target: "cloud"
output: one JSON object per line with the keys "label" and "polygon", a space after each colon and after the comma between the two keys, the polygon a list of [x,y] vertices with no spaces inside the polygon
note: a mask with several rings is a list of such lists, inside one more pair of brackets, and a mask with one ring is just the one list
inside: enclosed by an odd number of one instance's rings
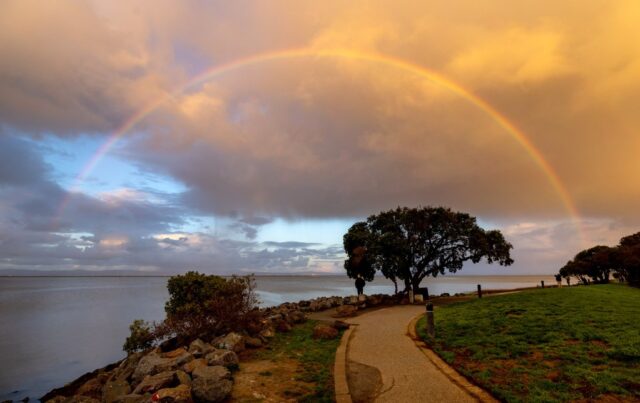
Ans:
{"label": "cloud", "polygon": [[[36,265],[67,256],[74,264],[152,267],[211,263],[220,270],[308,266],[322,261],[310,248],[254,243],[262,226],[276,219],[357,218],[399,205],[448,205],[500,224],[524,252],[519,258],[534,267],[536,260],[555,262],[575,248],[576,230],[567,224],[568,212],[547,176],[556,174],[576,203],[590,239],[607,241],[637,224],[637,206],[640,199],[639,139],[640,46],[636,40],[640,23],[640,7],[636,1],[563,3],[525,0],[516,8],[509,2],[345,2],[247,4],[222,2],[142,2],[54,3],[23,0],[2,2],[0,10],[0,163],[0,216],[4,250]],[[185,186],[186,192],[173,196],[128,186],[91,196],[62,188],[51,175],[54,168],[42,160],[42,133],[65,137],[89,133],[102,139],[140,113],[143,117],[130,131],[120,156],[141,169],[167,176]],[[173,92],[200,72],[260,53],[300,47],[355,49],[406,61],[442,75],[481,98],[521,130],[545,158],[554,172],[543,172],[526,150],[481,108],[431,79],[380,61],[314,57],[273,60],[246,65],[179,92]],[[235,241],[185,227],[198,217],[224,217]],[[174,94],[148,114],[141,111],[167,94]],[[7,132],[30,138],[23,141]]]}

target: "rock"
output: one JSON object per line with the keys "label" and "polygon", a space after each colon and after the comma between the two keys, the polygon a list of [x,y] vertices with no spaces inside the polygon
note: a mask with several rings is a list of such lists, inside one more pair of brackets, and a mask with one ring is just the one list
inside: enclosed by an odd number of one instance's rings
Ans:
{"label": "rock", "polygon": [[337,320],[333,322],[332,327],[336,329],[337,330],[345,330],[349,328],[350,326],[351,325],[343,321]]}
{"label": "rock", "polygon": [[338,331],[333,327],[323,324],[319,324],[314,327],[313,332],[313,338],[320,339],[335,339],[338,335]]}
{"label": "rock", "polygon": [[[45,401],[45,403],[60,403],[64,402],[67,398],[67,397],[59,395],[57,395]],[[13,401],[11,400],[6,400],[1,403],[13,403]]]}
{"label": "rock", "polygon": [[151,395],[149,394],[140,395],[138,394],[126,394],[128,395],[123,395],[119,396],[115,399],[113,403],[147,403],[151,401]]}
{"label": "rock", "polygon": [[230,373],[227,369],[222,366],[213,366],[209,367],[199,367],[194,372],[194,379],[192,385],[192,396],[196,402],[209,403],[222,401],[231,393],[233,385]]}
{"label": "rock", "polygon": [[131,386],[124,380],[113,380],[107,382],[104,386],[102,393],[102,403],[112,403],[120,396],[129,394],[131,391]]}
{"label": "rock", "polygon": [[123,360],[120,364],[114,371],[111,378],[113,380],[127,380],[131,377],[137,366],[139,362],[144,355],[143,353],[133,353]]}
{"label": "rock", "polygon": [[195,360],[189,362],[183,366],[183,370],[187,373],[191,373],[197,368],[201,366],[206,366],[207,364],[207,359],[203,358],[199,358],[197,359],[193,359]]}
{"label": "rock", "polygon": [[[205,358],[209,366],[226,366],[224,367],[234,366],[238,365],[239,362],[237,354],[233,351],[221,349],[218,349],[208,354]],[[196,370],[192,371],[195,373]]]}
{"label": "rock", "polygon": [[155,393],[151,400],[156,401],[163,403],[192,403],[191,388],[184,384],[182,384],[174,388],[164,388]]}
{"label": "rock", "polygon": [[274,329],[270,327],[267,327],[263,329],[259,334],[260,337],[266,339],[270,339],[274,337],[275,335]]}
{"label": "rock", "polygon": [[357,311],[356,307],[352,305],[343,305],[336,308],[336,313],[331,316],[338,318],[355,316]]}
{"label": "rock", "polygon": [[160,373],[153,375],[146,376],[134,390],[134,394],[148,393],[152,393],[158,390],[163,388],[175,386],[177,384],[177,380],[175,371],[165,371]]}
{"label": "rock", "polygon": [[231,332],[225,336],[219,341],[216,343],[218,348],[222,348],[224,349],[231,350],[237,353],[245,350],[244,336],[234,332]]}
{"label": "rock", "polygon": [[291,331],[292,327],[290,324],[283,320],[280,320],[276,323],[275,324],[276,329],[278,332],[285,333]]}
{"label": "rock", "polygon": [[166,358],[175,358],[183,355],[187,353],[187,351],[183,348],[181,347],[174,350],[167,352],[161,354],[161,357]]}
{"label": "rock", "polygon": [[176,336],[161,343],[159,347],[159,348],[161,352],[166,352],[174,350],[178,348],[187,344],[188,342],[185,337],[181,336]]}
{"label": "rock", "polygon": [[214,347],[207,343],[206,343],[200,339],[197,339],[191,343],[189,347],[189,352],[195,357],[200,357],[204,356],[210,352],[214,350]]}
{"label": "rock", "polygon": [[379,295],[372,295],[367,298],[367,303],[371,306],[377,306],[381,304],[382,302],[383,301],[381,296]]}
{"label": "rock", "polygon": [[102,388],[103,384],[96,378],[95,378],[88,381],[78,388],[75,394],[79,395],[91,397],[98,399],[100,399],[102,395]]}
{"label": "rock", "polygon": [[293,311],[288,315],[289,317],[291,322],[295,324],[304,323],[307,319],[305,314],[302,312],[298,310],[294,311]]}
{"label": "rock", "polygon": [[263,345],[262,341],[258,338],[254,337],[245,337],[245,346],[249,348],[258,348],[263,346]]}
{"label": "rock", "polygon": [[190,376],[185,372],[180,370],[176,371],[176,377],[178,381],[180,384],[190,386],[192,381]]}
{"label": "rock", "polygon": [[149,353],[140,360],[132,376],[133,383],[136,384],[142,380],[146,376],[155,374],[166,371],[174,370],[191,361],[195,358],[183,349],[177,349],[182,350],[179,355],[172,358],[168,357],[163,357],[155,352]]}
{"label": "rock", "polygon": [[64,403],[100,403],[100,400],[97,399],[92,397],[80,395],[74,395],[64,400]]}

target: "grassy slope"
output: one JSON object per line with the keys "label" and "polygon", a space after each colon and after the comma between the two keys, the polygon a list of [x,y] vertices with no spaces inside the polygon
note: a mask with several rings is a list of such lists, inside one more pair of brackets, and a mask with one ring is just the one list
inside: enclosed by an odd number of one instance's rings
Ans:
{"label": "grassy slope", "polygon": [[[592,398],[601,395],[612,395],[631,400],[640,399],[640,290],[620,285],[593,285],[595,286],[536,290],[464,302],[436,309],[436,341],[427,341],[447,362],[501,399],[509,401],[550,401]],[[418,332],[424,337],[424,319],[418,323]]]}
{"label": "grassy slope", "polygon": [[321,402],[334,402],[334,394],[333,368],[336,350],[340,343],[341,333],[336,339],[328,340],[312,339],[313,329],[318,322],[310,320],[303,324],[294,326],[292,331],[288,333],[277,333],[276,337],[269,343],[270,349],[261,353],[259,358],[277,360],[282,357],[296,360],[300,363],[302,370],[298,379],[315,384],[315,390],[309,395],[297,397],[298,401]]}

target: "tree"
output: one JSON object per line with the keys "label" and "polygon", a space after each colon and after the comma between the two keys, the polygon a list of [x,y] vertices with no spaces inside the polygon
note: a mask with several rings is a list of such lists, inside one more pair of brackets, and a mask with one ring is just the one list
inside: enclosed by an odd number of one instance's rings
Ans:
{"label": "tree", "polygon": [[130,353],[134,351],[148,348],[164,339],[175,337],[186,343],[199,337],[209,339],[230,331],[240,331],[262,319],[260,312],[254,309],[258,302],[255,293],[255,281],[253,276],[248,276],[227,278],[190,271],[182,275],[177,275],[170,278],[167,285],[169,298],[165,305],[166,318],[161,323],[150,323],[139,320],[135,320],[130,327],[131,334],[126,340],[123,349]]}
{"label": "tree", "polygon": [[617,257],[618,261],[618,273],[631,285],[636,286],[640,286],[640,231],[638,233],[621,238],[618,248],[617,246],[618,253]]}
{"label": "tree", "polygon": [[587,278],[596,283],[608,283],[611,271],[616,267],[618,257],[618,253],[617,249],[606,246],[599,245],[580,252],[560,270],[560,274],[564,277],[573,276],[577,277],[582,283],[587,284],[590,282]]}
{"label": "tree", "polygon": [[416,293],[424,277],[459,271],[468,260],[476,264],[484,258],[489,263],[495,262],[505,266],[514,263],[509,254],[512,247],[498,230],[486,231],[478,226],[475,217],[441,207],[423,207],[415,208],[399,207],[394,210],[385,211],[369,217],[364,221],[355,223],[343,237],[343,246],[349,258],[344,262],[348,277],[354,278],[361,274],[370,281],[377,270],[393,281],[400,280],[404,282],[406,293],[412,288]]}

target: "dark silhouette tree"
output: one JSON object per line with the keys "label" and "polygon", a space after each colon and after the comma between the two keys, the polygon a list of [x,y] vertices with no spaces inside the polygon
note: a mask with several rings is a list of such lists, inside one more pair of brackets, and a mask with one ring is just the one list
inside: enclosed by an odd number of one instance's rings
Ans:
{"label": "dark silhouette tree", "polygon": [[618,257],[618,253],[617,249],[601,245],[599,245],[580,252],[560,270],[560,274],[564,277],[573,276],[578,278],[582,283],[587,284],[591,281],[597,283],[608,283],[611,272],[616,268]]}
{"label": "dark silhouette tree", "polygon": [[380,271],[385,277],[390,279],[397,285],[398,280],[404,282],[406,292],[412,289],[417,292],[421,282],[426,276],[434,276],[460,270],[467,261],[478,263],[484,258],[489,263],[496,262],[505,266],[514,263],[509,254],[512,247],[498,230],[487,231],[478,226],[475,217],[442,207],[398,208],[394,210],[385,211],[367,218],[367,222],[356,222],[344,236],[344,247],[348,257],[345,264],[348,276],[354,278],[361,273],[368,281],[372,280],[376,271]]}
{"label": "dark silhouette tree", "polygon": [[640,286],[640,231],[638,233],[624,237],[620,240],[620,244],[617,248],[618,252],[617,259],[617,269],[621,277],[631,285],[636,286]]}

